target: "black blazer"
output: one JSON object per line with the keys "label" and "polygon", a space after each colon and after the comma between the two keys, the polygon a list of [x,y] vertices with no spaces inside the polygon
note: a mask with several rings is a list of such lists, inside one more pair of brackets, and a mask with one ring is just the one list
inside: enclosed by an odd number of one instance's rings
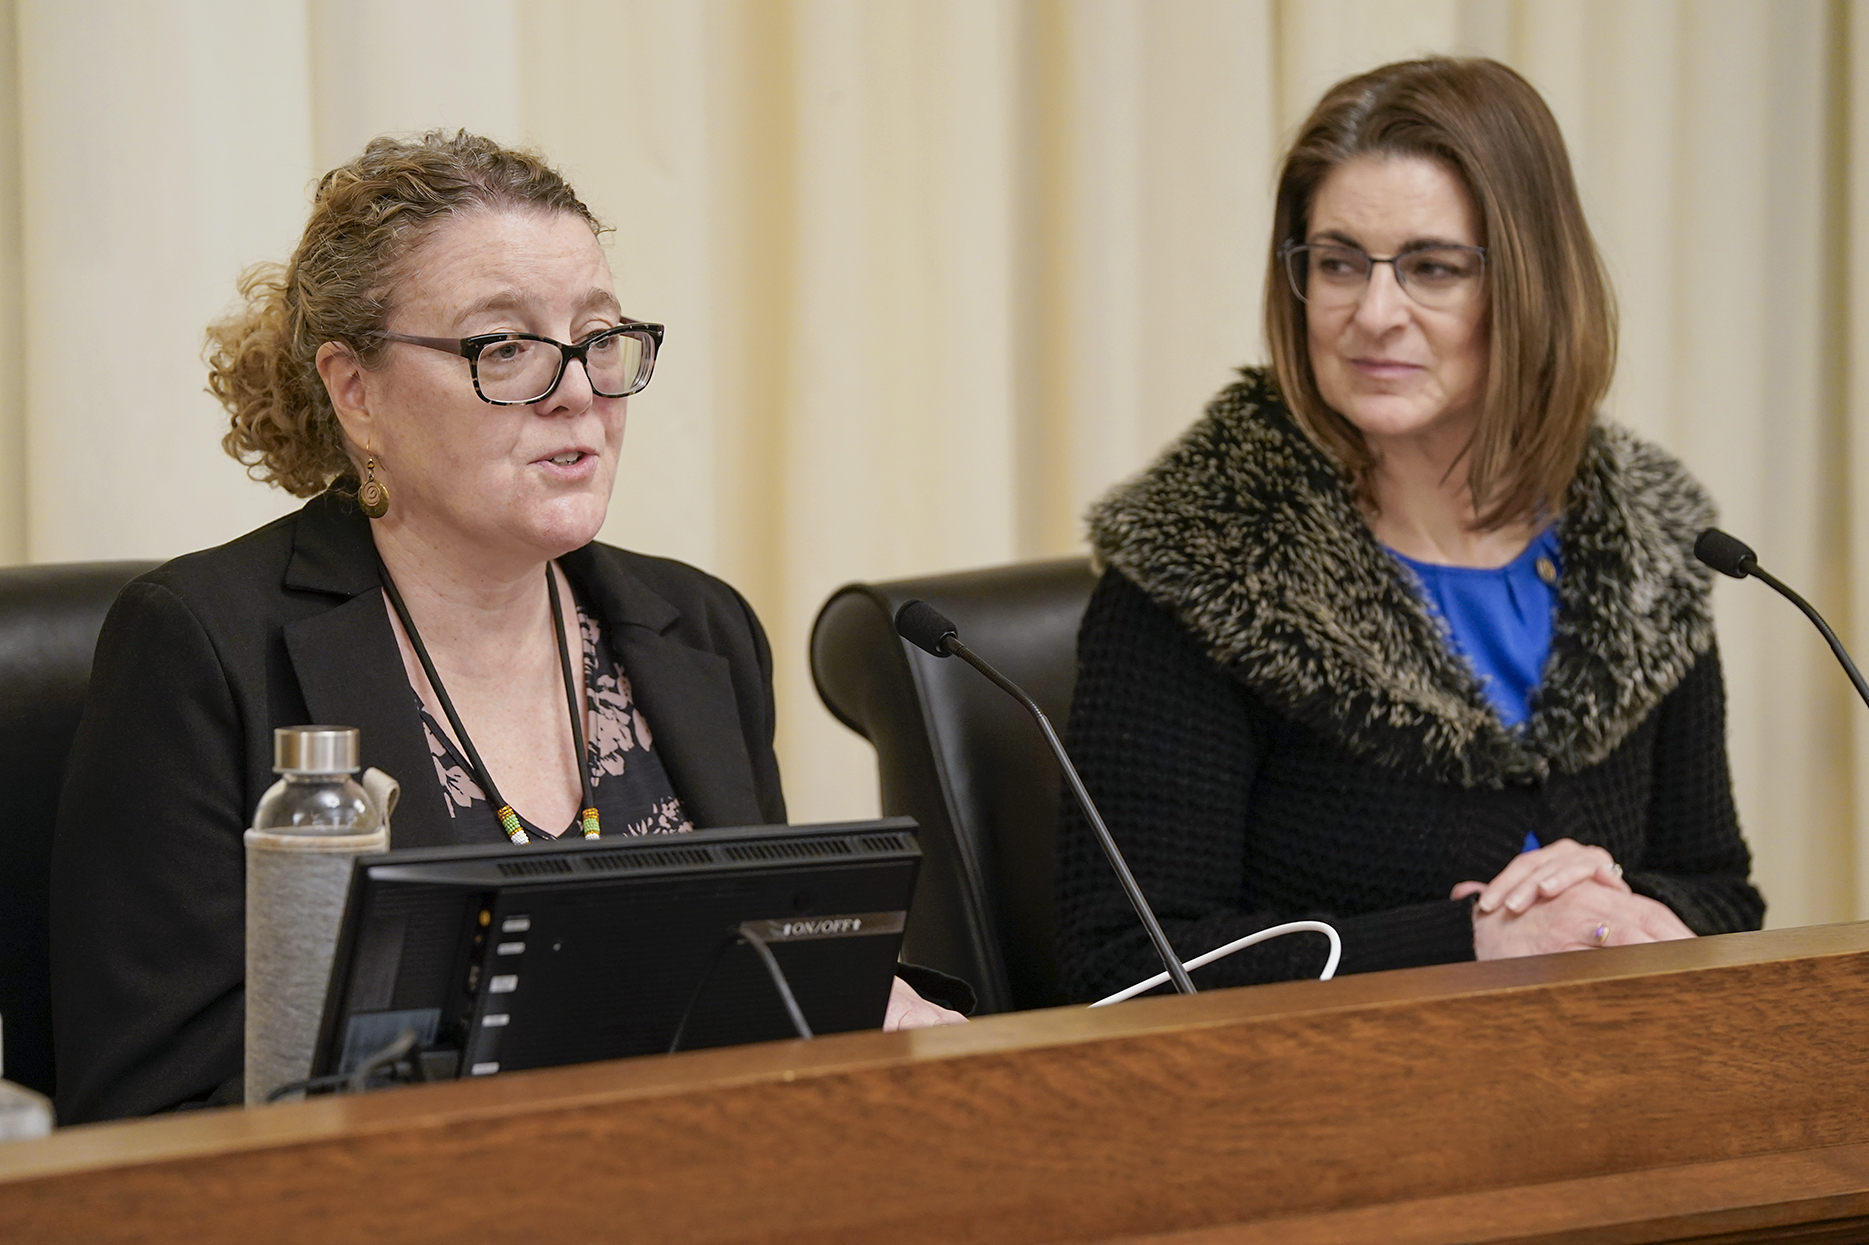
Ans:
{"label": "black blazer", "polygon": [[[404,790],[392,826],[393,847],[417,847],[467,842],[467,828],[448,814],[381,595],[368,521],[347,501],[326,493],[296,512],[222,547],[178,558],[125,587],[100,634],[85,713],[70,756],[53,851],[51,915],[58,1114],[63,1124],[143,1114],[194,1102],[240,1100],[244,1035],[244,828],[271,783],[273,728],[315,722],[359,726],[363,761],[400,779]],[[685,810],[698,828],[786,821],[775,753],[770,649],[752,609],[729,585],[685,564],[592,543],[559,561],[594,609],[655,733],[657,750]]]}

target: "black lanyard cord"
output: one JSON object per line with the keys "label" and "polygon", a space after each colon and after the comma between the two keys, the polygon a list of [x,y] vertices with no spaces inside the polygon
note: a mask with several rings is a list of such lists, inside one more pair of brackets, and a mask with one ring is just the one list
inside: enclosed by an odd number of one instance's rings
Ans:
{"label": "black lanyard cord", "polygon": [[546,577],[555,633],[570,714],[570,722],[581,782],[582,804],[580,819],[583,836],[588,839],[600,838],[599,815],[594,802],[584,735],[579,709],[579,700],[566,638],[564,618],[552,566],[549,560],[546,565]]}
{"label": "black lanyard cord", "polygon": [[[497,820],[512,841],[520,845],[531,841],[512,806],[504,800],[459,717],[389,571],[378,554],[380,580],[422,668],[488,801],[495,807]],[[599,838],[600,828],[592,791],[583,732],[579,719],[576,686],[565,635],[563,614],[552,566],[547,561],[545,575],[563,677],[565,684],[584,806],[579,817],[585,838]]]}

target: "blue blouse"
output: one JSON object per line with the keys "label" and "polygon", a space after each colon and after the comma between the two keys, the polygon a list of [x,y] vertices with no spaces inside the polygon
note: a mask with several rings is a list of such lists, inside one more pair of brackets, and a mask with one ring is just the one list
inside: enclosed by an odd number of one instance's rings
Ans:
{"label": "blue blouse", "polygon": [[[1521,727],[1530,715],[1530,698],[1539,684],[1550,653],[1558,600],[1555,586],[1561,573],[1560,546],[1555,530],[1547,528],[1504,568],[1484,569],[1429,564],[1388,550],[1417,580],[1423,601],[1446,623],[1453,650],[1466,660],[1478,678],[1487,699],[1507,727]],[[1527,836],[1526,851],[1540,846],[1534,837]]]}

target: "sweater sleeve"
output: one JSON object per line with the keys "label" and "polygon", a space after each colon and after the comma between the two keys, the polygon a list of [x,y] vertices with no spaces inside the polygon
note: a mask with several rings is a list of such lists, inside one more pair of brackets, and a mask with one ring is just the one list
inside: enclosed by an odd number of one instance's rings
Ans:
{"label": "sweater sleeve", "polygon": [[[1184,960],[1271,925],[1295,919],[1327,919],[1344,939],[1340,974],[1473,958],[1470,901],[1435,902],[1348,917],[1328,912],[1278,912],[1259,904],[1246,866],[1250,805],[1264,744],[1258,706],[1246,689],[1215,666],[1176,619],[1117,571],[1110,570],[1094,592],[1080,631],[1078,675],[1068,730],[1068,745],[1089,789],[1178,954]],[[1067,990],[1074,999],[1092,1000],[1159,972],[1161,965],[1089,828],[1070,800],[1062,800],[1059,845],[1060,958]],[[1293,934],[1239,952],[1195,973],[1196,986],[1211,988],[1314,976],[1321,972],[1328,946],[1317,934]]]}
{"label": "sweater sleeve", "polygon": [[1640,861],[1626,873],[1632,889],[1670,906],[1693,931],[1702,935],[1754,930],[1761,927],[1765,904],[1761,895],[1749,882],[1751,856],[1740,831],[1733,800],[1727,754],[1723,679],[1717,646],[1709,649],[1660,705],[1646,841]]}

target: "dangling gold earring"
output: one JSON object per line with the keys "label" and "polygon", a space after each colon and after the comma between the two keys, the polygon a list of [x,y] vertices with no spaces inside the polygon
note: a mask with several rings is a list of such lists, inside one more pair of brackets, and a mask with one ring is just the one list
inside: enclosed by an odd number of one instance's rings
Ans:
{"label": "dangling gold earring", "polygon": [[375,478],[375,461],[373,456],[367,456],[365,477],[359,488],[357,497],[360,510],[368,517],[374,519],[384,517],[389,507],[389,489]]}

